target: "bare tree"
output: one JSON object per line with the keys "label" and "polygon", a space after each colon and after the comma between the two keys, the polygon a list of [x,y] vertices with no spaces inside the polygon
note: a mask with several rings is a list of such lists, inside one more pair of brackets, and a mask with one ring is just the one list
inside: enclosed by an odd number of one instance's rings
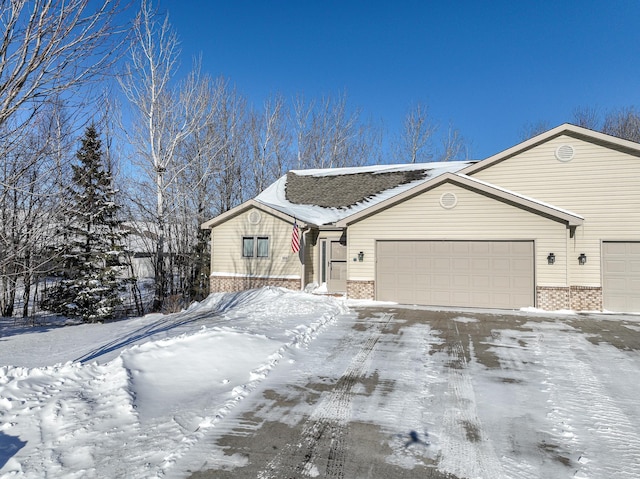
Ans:
{"label": "bare tree", "polygon": [[[117,58],[125,29],[116,23],[118,16],[123,10],[119,0],[105,0],[96,3],[89,0],[2,0],[0,4],[0,17],[4,30],[0,44],[0,126],[4,126],[8,119],[19,113],[21,121],[15,123],[16,127],[27,121],[48,99],[79,88],[103,74]],[[30,114],[25,114],[24,105],[29,105]]]}
{"label": "bare tree", "polygon": [[265,101],[263,112],[250,111],[249,125],[251,144],[251,167],[253,182],[251,196],[256,195],[288,170],[291,164],[290,155],[291,136],[288,127],[288,115],[284,98],[279,94]]}
{"label": "bare tree", "polygon": [[468,148],[466,143],[459,130],[450,124],[446,134],[442,139],[442,151],[439,156],[438,161],[444,161],[467,160],[469,156]]}
{"label": "bare tree", "polygon": [[535,122],[530,122],[524,125],[521,131],[520,136],[520,140],[524,141],[534,137],[550,129],[551,128],[548,121],[544,120],[542,120]]}
{"label": "bare tree", "polygon": [[180,52],[178,39],[166,16],[159,18],[150,2],[143,0],[140,12],[134,24],[130,60],[121,86],[133,110],[134,126],[131,130],[130,140],[142,162],[139,166],[153,183],[155,192],[154,233],[156,237],[155,248],[155,290],[153,307],[155,311],[161,308],[166,291],[168,278],[165,269],[165,253],[167,234],[167,194],[181,171],[188,166],[178,162],[181,145],[196,132],[210,124],[212,113],[209,109],[209,81],[201,79],[198,62],[186,79],[178,85],[174,83]]}
{"label": "bare tree", "polygon": [[436,125],[432,123],[429,117],[427,107],[418,102],[415,106],[410,109],[405,118],[403,125],[403,130],[399,140],[396,145],[393,153],[395,161],[405,163],[420,163],[429,161],[433,158],[432,145],[430,145],[433,136],[437,129]]}
{"label": "bare tree", "polygon": [[63,201],[61,193],[65,179],[69,177],[70,125],[71,120],[66,113],[62,101],[49,101],[32,119],[28,128],[14,129],[4,136],[4,159],[0,178],[0,315],[11,316],[14,311],[18,286],[22,288],[23,317],[27,315],[31,294],[31,285],[38,285],[38,280],[50,270],[50,265],[53,260],[51,246],[60,240],[58,234],[65,219],[58,214]]}
{"label": "bare tree", "polygon": [[603,132],[617,137],[637,142],[640,142],[640,116],[634,107],[628,107],[612,111],[606,115],[602,129]]}
{"label": "bare tree", "polygon": [[14,0],[0,2],[0,22],[3,28],[0,44],[0,155],[4,160],[0,177],[0,246],[1,300],[2,315],[13,314],[17,281],[23,282],[23,315],[27,313],[30,297],[30,288],[47,269],[47,256],[43,245],[55,243],[54,227],[58,218],[56,211],[60,204],[59,188],[67,168],[70,126],[71,121],[63,105],[72,105],[77,116],[92,96],[92,83],[103,79],[119,56],[128,30],[119,24],[125,9],[118,0],[95,2],[88,0]]}
{"label": "bare tree", "polygon": [[600,116],[596,108],[590,107],[576,107],[573,111],[573,116],[572,123],[578,126],[594,130],[600,130]]}
{"label": "bare tree", "polygon": [[362,165],[370,161],[375,145],[371,141],[376,135],[370,135],[373,125],[361,121],[359,109],[352,110],[348,107],[346,93],[334,98],[330,96],[325,97],[319,102],[312,101],[307,104],[301,95],[297,97],[294,105],[295,117],[295,136],[297,140],[297,168],[329,168]]}

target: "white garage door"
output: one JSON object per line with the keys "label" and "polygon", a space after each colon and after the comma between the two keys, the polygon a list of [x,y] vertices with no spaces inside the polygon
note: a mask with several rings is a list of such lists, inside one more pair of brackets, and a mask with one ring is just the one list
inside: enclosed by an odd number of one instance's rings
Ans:
{"label": "white garage door", "polygon": [[534,250],[532,241],[378,241],[376,248],[376,296],[378,300],[421,305],[503,308],[507,309],[534,306]]}
{"label": "white garage door", "polygon": [[640,312],[640,242],[603,242],[603,305],[605,310],[623,312]]}

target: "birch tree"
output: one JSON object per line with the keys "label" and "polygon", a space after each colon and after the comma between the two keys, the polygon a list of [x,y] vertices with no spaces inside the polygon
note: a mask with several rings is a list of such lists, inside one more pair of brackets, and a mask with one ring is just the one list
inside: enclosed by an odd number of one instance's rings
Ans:
{"label": "birch tree", "polygon": [[395,160],[400,163],[421,163],[429,161],[434,157],[431,144],[432,138],[437,129],[436,125],[432,123],[429,117],[427,107],[418,103],[408,111],[404,120],[402,132],[397,142],[393,153]]}
{"label": "birch tree", "polygon": [[251,142],[251,167],[253,183],[250,195],[257,195],[289,169],[291,165],[290,155],[291,137],[288,127],[288,114],[284,98],[280,94],[266,100],[262,111],[250,111],[249,127]]}
{"label": "birch tree", "polygon": [[294,104],[296,137],[297,141],[297,168],[332,168],[350,166],[360,166],[370,161],[375,144],[372,140],[375,136],[372,125],[361,120],[359,109],[349,109],[346,95],[342,94],[335,98],[330,96],[323,97],[320,102],[311,101],[307,103],[301,95],[297,97]]}
{"label": "birch tree", "polygon": [[167,193],[184,166],[177,163],[179,149],[184,142],[198,130],[207,126],[211,120],[211,113],[208,109],[207,82],[201,81],[198,64],[182,83],[178,84],[174,79],[178,66],[180,52],[178,39],[168,20],[168,16],[161,18],[157,15],[151,3],[143,0],[140,12],[134,23],[132,45],[130,51],[130,59],[121,86],[132,108],[133,125],[129,139],[139,157],[138,166],[153,184],[155,192],[154,231],[155,237],[155,287],[153,309],[160,310],[167,290],[168,277],[165,268],[165,253],[167,237]]}

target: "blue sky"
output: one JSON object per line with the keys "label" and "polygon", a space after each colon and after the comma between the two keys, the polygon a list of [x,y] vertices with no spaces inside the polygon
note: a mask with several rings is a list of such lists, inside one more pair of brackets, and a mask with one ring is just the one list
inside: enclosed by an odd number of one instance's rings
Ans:
{"label": "blue sky", "polygon": [[383,122],[389,136],[398,130],[409,108],[418,101],[428,106],[433,118],[444,128],[451,122],[470,143],[472,158],[488,157],[518,142],[526,125],[544,121],[553,126],[571,120],[574,107],[595,107],[603,114],[612,109],[638,105],[640,74],[640,4],[638,0],[584,1],[449,1],[261,0],[160,0],[160,9],[169,12],[169,19],[182,41],[182,64],[189,68],[192,56],[202,53],[203,70],[215,77],[224,75],[257,107],[271,94],[279,92],[289,99],[299,93],[310,99],[346,92],[350,106],[361,108],[363,117]]}

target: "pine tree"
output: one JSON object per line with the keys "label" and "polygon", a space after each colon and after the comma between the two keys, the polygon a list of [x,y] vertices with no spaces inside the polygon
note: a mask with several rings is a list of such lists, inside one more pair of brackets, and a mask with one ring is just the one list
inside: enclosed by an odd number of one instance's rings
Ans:
{"label": "pine tree", "polygon": [[117,307],[122,303],[120,295],[129,279],[123,277],[124,266],[119,263],[123,253],[125,233],[117,216],[119,207],[115,202],[116,193],[110,172],[105,170],[100,139],[95,126],[91,125],[87,128],[76,156],[79,164],[73,166],[73,177],[69,190],[68,225],[65,232],[67,240],[58,248],[62,258],[61,281],[48,292],[43,308],[74,318],[80,318],[85,322],[95,322],[113,318]]}

